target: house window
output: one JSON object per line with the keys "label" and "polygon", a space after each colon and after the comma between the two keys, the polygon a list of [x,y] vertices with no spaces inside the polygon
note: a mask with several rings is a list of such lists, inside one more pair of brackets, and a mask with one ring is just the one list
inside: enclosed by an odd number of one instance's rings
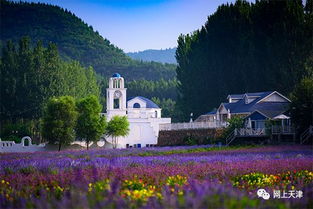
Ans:
{"label": "house window", "polygon": [[159,117],[158,116],[158,112],[156,110],[155,112],[155,118]]}
{"label": "house window", "polygon": [[130,148],[129,144],[126,144],[126,148]]}
{"label": "house window", "polygon": [[256,121],[251,121],[251,127],[252,129],[256,129]]}
{"label": "house window", "polygon": [[223,114],[222,117],[222,121],[225,122],[227,121],[227,114]]}
{"label": "house window", "polygon": [[139,103],[134,103],[133,108],[140,108],[141,107]]}

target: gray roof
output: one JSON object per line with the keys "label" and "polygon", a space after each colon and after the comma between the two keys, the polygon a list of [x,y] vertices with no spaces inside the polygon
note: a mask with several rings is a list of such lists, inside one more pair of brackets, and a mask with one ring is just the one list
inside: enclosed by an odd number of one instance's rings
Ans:
{"label": "gray roof", "polygon": [[140,96],[135,96],[137,97],[132,97],[127,100],[127,102],[133,99],[138,98],[146,102],[146,108],[159,108],[160,110],[160,107],[152,101],[144,97]]}
{"label": "gray roof", "polygon": [[215,109],[205,114],[206,115],[212,115],[216,114],[217,110],[218,109],[214,108]]}
{"label": "gray roof", "polygon": [[[272,118],[278,115],[287,111],[289,107],[289,102],[263,102],[257,103],[261,100],[273,93],[275,91],[271,91],[269,92],[264,92],[250,93],[242,94],[243,98],[238,101],[234,103],[222,103],[226,109],[229,109],[231,114],[250,113],[251,113],[257,110],[270,118]],[[244,98],[243,100],[245,94],[249,97],[257,97],[255,100],[247,104],[246,104]]]}
{"label": "gray roof", "polygon": [[229,94],[227,98],[242,99],[244,96],[244,94],[231,94],[230,96]]}
{"label": "gray roof", "polygon": [[268,91],[266,92],[257,92],[253,93],[237,94],[232,94],[228,95],[227,99],[228,98],[241,99],[243,99],[246,94],[249,97],[264,97],[262,98],[266,97],[263,95],[268,95],[274,92],[275,91]]}

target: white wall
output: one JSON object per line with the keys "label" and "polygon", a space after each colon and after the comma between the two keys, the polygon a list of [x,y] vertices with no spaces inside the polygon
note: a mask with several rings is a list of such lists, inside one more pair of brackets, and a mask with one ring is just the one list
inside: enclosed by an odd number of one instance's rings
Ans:
{"label": "white wall", "polygon": [[[171,123],[171,119],[169,118],[129,118],[130,127],[130,131],[128,136],[124,137],[119,137],[118,140],[118,148],[125,148],[128,143],[131,147],[135,144],[141,144],[141,147],[146,147],[147,144],[153,144],[153,145],[157,144],[157,141],[159,132],[159,128],[160,124]],[[112,143],[112,138],[108,137],[109,138],[106,138],[108,142]]]}
{"label": "white wall", "polygon": [[[44,151],[45,149],[45,144],[35,145],[33,145],[30,137],[27,136],[22,138],[21,143],[16,143],[13,141],[1,141],[1,138],[0,141],[0,152],[29,152]],[[28,139],[28,146],[25,146],[27,142],[26,142]]]}
{"label": "white wall", "polygon": [[127,111],[128,118],[161,118],[161,109],[155,108],[128,108]]}

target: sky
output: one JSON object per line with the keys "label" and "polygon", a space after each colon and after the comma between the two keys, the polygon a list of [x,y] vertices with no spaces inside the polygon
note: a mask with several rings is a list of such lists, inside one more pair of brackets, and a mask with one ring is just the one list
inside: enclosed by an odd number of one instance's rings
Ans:
{"label": "sky", "polygon": [[25,0],[29,2],[42,2],[60,6],[71,11],[89,25],[90,25],[104,37],[108,39],[113,44],[126,52],[131,52],[140,51],[148,49],[164,49],[177,46],[177,39],[180,34],[185,34],[190,33],[200,28],[206,22],[208,15],[213,14],[219,5],[229,2],[233,2],[236,0]]}

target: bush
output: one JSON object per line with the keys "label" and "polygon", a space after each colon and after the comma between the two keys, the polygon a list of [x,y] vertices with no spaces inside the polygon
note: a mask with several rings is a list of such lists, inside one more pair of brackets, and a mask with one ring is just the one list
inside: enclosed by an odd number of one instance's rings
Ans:
{"label": "bush", "polygon": [[243,118],[238,116],[236,116],[232,117],[232,118],[228,120],[229,124],[224,130],[222,134],[222,139],[226,139],[229,135],[232,132],[237,128],[242,128],[244,124],[244,122]]}
{"label": "bush", "polygon": [[191,136],[187,136],[189,137],[185,137],[184,140],[186,145],[191,145],[189,146],[196,145],[198,144],[197,140],[193,137]]}

